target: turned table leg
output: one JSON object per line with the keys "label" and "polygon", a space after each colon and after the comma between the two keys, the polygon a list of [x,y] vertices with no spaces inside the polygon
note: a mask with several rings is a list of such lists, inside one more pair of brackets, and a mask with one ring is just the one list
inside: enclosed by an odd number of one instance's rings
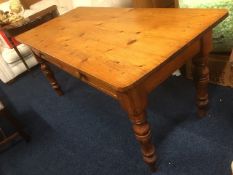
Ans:
{"label": "turned table leg", "polygon": [[198,111],[198,115],[201,117],[205,116],[207,112],[209,100],[208,99],[208,89],[209,75],[208,60],[208,56],[210,51],[212,47],[211,42],[211,33],[207,33],[201,40],[201,51],[199,56],[194,58],[193,61],[194,66],[193,75],[196,88],[196,96]]}
{"label": "turned table leg", "polygon": [[155,167],[156,161],[156,157],[155,148],[151,140],[151,129],[149,124],[147,120],[146,112],[147,100],[147,96],[142,93],[141,93],[134,90],[126,94],[119,94],[119,99],[122,106],[127,112],[130,120],[132,123],[132,127],[135,135],[140,145],[142,154],[144,161],[150,168],[152,172],[156,172],[156,165]]}
{"label": "turned table leg", "polygon": [[57,81],[52,71],[46,63],[47,62],[34,53],[34,55],[37,61],[39,62],[41,70],[47,79],[54,90],[59,96],[62,96],[64,94],[59,85],[57,82]]}

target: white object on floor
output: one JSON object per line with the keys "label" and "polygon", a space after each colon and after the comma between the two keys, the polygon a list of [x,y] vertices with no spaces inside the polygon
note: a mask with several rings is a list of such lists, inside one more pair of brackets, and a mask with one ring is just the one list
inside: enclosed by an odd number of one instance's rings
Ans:
{"label": "white object on floor", "polygon": [[233,160],[231,164],[232,175],[233,175]]}
{"label": "white object on floor", "polygon": [[181,73],[179,69],[177,70],[171,75],[176,76],[181,76]]}
{"label": "white object on floor", "polygon": [[[6,83],[13,79],[18,75],[26,71],[26,70],[25,66],[21,60],[18,61],[12,64],[8,64],[4,61],[1,61],[4,59],[0,58],[0,78],[2,82]],[[30,68],[37,64],[37,62],[34,57],[33,55],[29,55],[29,56],[25,58],[26,63],[27,63]]]}
{"label": "white object on floor", "polygon": [[[2,53],[2,57],[5,61],[6,63],[10,64],[19,60],[19,58],[17,54],[14,49],[7,48],[3,48]],[[17,46],[18,49],[23,57],[25,57],[31,54],[32,54],[32,53],[29,47],[23,44],[21,44]]]}
{"label": "white object on floor", "polygon": [[[0,79],[5,83],[9,82],[10,80],[14,78],[18,75],[26,71],[26,67],[25,66],[16,53],[14,49],[4,48],[3,47],[2,54],[0,57]],[[21,44],[17,46],[17,47],[21,53],[24,58],[24,59],[29,67],[30,68],[38,64],[31,51],[28,46],[24,45],[25,44]]]}

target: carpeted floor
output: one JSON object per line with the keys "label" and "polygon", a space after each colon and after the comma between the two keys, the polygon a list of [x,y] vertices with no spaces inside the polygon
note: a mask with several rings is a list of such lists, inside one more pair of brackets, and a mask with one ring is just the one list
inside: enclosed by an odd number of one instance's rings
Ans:
{"label": "carpeted floor", "polygon": [[[65,96],[59,97],[54,93],[38,68],[29,73],[27,73],[11,85],[0,84],[0,96],[13,112],[24,124],[32,139],[31,143],[20,142],[0,154],[0,175],[149,175],[150,173],[141,158],[140,150],[131,130],[131,126],[126,114],[115,100],[94,89],[65,73],[54,68],[57,78],[65,92]],[[195,111],[195,94],[192,81],[179,77],[171,77],[153,92],[150,96],[150,104],[148,110],[149,119],[153,130],[153,139],[156,146],[159,158],[159,171],[154,175],[230,175],[230,163],[233,158],[233,89],[210,85],[210,108],[209,115],[202,119],[197,119]]]}

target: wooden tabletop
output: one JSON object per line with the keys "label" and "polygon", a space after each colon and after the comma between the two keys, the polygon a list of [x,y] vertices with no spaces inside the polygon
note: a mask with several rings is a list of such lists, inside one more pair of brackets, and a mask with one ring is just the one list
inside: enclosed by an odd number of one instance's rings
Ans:
{"label": "wooden tabletop", "polygon": [[227,16],[227,10],[211,9],[158,9],[154,8],[148,9],[110,8],[77,8],[49,22],[18,36],[17,40],[30,46],[52,57],[62,64],[70,66],[101,81],[103,81],[116,90],[122,90],[133,85],[161,67],[165,63],[176,55],[190,43],[212,28],[221,20]]}

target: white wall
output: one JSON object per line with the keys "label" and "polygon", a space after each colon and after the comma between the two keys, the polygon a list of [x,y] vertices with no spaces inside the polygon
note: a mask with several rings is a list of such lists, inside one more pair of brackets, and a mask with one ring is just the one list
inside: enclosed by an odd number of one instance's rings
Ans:
{"label": "white wall", "polygon": [[133,0],[71,0],[74,7],[83,6],[88,6],[99,7],[97,6],[106,7],[131,7],[132,2],[131,1]]}
{"label": "white wall", "polygon": [[59,6],[63,7],[66,11],[68,11],[72,9],[73,9],[73,2],[72,1],[74,0],[57,0],[59,5]]}

